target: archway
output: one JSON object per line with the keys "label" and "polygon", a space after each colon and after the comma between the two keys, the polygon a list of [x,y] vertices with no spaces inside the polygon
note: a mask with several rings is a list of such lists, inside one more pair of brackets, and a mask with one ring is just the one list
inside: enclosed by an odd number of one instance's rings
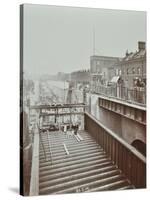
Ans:
{"label": "archway", "polygon": [[143,141],[136,139],[138,140],[134,140],[131,145],[133,146],[141,153],[145,156],[146,156],[146,145]]}

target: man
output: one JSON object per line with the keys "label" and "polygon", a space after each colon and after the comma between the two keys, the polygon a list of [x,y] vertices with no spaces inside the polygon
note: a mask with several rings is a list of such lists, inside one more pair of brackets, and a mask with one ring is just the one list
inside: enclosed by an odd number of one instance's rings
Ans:
{"label": "man", "polygon": [[78,129],[79,128],[77,123],[74,127],[74,134],[77,135]]}
{"label": "man", "polygon": [[67,125],[64,125],[64,133],[67,133]]}

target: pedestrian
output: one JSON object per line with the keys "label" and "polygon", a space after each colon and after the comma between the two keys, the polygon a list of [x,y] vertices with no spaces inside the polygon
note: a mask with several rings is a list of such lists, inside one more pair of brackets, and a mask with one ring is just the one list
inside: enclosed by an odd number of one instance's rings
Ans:
{"label": "pedestrian", "polygon": [[72,132],[75,133],[75,126],[76,125],[72,124]]}
{"label": "pedestrian", "polygon": [[67,133],[67,125],[64,125],[64,133]]}
{"label": "pedestrian", "polygon": [[74,130],[74,134],[77,135],[78,129],[78,124],[76,124]]}

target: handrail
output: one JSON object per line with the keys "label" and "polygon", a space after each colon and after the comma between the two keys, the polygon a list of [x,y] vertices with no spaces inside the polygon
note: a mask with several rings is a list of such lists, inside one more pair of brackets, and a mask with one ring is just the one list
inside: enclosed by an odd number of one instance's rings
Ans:
{"label": "handrail", "polygon": [[130,107],[145,111],[147,110],[146,105],[142,104],[129,101],[121,99],[121,98],[114,97],[110,96],[106,96],[104,95],[98,94],[101,99],[104,99],[112,101],[120,104],[129,106]]}
{"label": "handrail", "polygon": [[45,161],[47,157],[46,153],[42,139],[41,133],[39,129],[40,142],[42,146],[44,154],[45,159]]}
{"label": "handrail", "polygon": [[92,116],[87,112],[85,112],[85,130],[87,130],[96,140],[101,146],[110,158],[126,176],[136,188],[145,188],[146,186],[146,158],[132,146],[125,141],[120,137],[113,132]]}
{"label": "handrail", "polygon": [[134,103],[141,104],[145,105],[146,103],[146,90],[145,86],[143,89],[142,87],[138,89],[139,88],[133,88],[133,89],[121,86],[111,86],[97,85],[94,84],[95,85],[91,86],[92,88],[92,92],[95,93],[104,95],[113,97],[114,98],[118,98],[127,101],[132,101]]}
{"label": "handrail", "polygon": [[52,153],[50,141],[49,132],[47,132],[48,145],[49,145],[50,156],[51,166],[53,162],[52,159]]}
{"label": "handrail", "polygon": [[38,128],[36,128],[34,134],[33,152],[32,157],[32,162],[31,173],[30,186],[30,190],[29,195],[32,196],[37,196],[39,193],[39,132]]}

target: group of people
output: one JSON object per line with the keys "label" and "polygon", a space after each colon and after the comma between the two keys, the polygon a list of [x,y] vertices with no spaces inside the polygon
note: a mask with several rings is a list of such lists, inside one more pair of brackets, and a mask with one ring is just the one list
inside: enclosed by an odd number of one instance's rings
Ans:
{"label": "group of people", "polygon": [[72,126],[72,130],[73,130],[75,135],[77,135],[78,129],[79,129],[79,125],[77,124],[73,125]]}
{"label": "group of people", "polygon": [[[72,124],[70,128],[72,129],[69,131],[72,131],[74,135],[78,135],[77,134],[79,127],[79,125],[77,124]],[[67,133],[67,125],[64,125],[63,128],[63,132],[66,133]]]}

